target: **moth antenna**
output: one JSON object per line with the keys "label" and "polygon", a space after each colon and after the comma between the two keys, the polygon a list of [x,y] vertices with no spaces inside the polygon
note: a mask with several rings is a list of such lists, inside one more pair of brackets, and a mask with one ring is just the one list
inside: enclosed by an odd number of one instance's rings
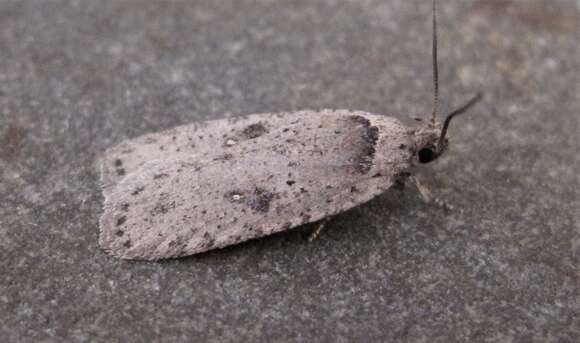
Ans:
{"label": "moth antenna", "polygon": [[449,125],[452,119],[456,116],[461,114],[465,112],[483,98],[483,94],[480,92],[470,100],[466,104],[447,115],[443,125],[437,146],[437,151],[442,151],[445,138]]}
{"label": "moth antenna", "polygon": [[438,64],[437,41],[437,29],[436,0],[432,0],[432,53],[433,75],[433,95],[432,112],[431,123],[434,124],[435,123],[438,109],[439,98],[438,71]]}

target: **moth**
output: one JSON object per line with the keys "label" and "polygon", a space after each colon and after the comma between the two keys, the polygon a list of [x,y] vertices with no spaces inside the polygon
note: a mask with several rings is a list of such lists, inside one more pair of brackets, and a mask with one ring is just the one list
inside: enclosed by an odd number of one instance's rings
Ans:
{"label": "moth", "polygon": [[445,152],[448,145],[446,134],[451,120],[468,109],[481,98],[480,93],[460,108],[447,115],[442,124],[436,121],[438,102],[437,28],[436,4],[433,0],[433,108],[431,120],[424,121],[416,127],[408,127],[395,118],[360,111],[330,110],[256,114],[240,117],[194,123],[124,141],[106,151],[100,160],[101,182],[105,201],[100,223],[99,243],[107,252],[124,259],[156,260],[191,255],[253,239],[324,219],[366,202],[388,189],[416,166],[434,161]]}

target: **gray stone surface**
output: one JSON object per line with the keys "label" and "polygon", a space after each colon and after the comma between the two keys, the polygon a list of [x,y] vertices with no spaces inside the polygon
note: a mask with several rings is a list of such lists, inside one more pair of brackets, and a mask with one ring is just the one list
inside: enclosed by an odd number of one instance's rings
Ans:
{"label": "gray stone surface", "polygon": [[125,341],[212,342],[271,341],[347,342],[368,341],[578,342],[580,338],[580,142],[580,5],[575,1],[440,1],[441,80],[444,111],[460,104],[480,89],[486,92],[486,100],[452,127],[452,148],[443,159],[418,171],[418,175],[449,208],[423,202],[414,187],[395,189],[354,210],[336,217],[319,239],[309,245],[304,239],[312,226],[189,258],[158,263],[126,262],[108,256],[96,245],[102,201],[94,161],[106,148],[129,137],[190,122],[252,113],[328,108],[357,109],[405,118],[430,112],[429,2],[416,0],[180,1],[17,1],[0,1],[0,342]]}

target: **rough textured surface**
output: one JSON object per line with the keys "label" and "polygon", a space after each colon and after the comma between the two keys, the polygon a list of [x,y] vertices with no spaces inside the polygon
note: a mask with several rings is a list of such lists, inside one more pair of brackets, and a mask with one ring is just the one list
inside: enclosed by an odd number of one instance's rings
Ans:
{"label": "rough textured surface", "polygon": [[580,8],[576,1],[440,1],[441,94],[446,109],[462,103],[478,90],[486,91],[486,99],[469,115],[454,122],[449,153],[418,175],[453,210],[423,202],[413,187],[396,190],[335,218],[316,241],[308,245],[303,238],[311,226],[194,257],[161,263],[133,263],[110,257],[98,247],[98,220],[103,203],[94,161],[98,154],[126,138],[194,121],[253,113],[325,108],[347,108],[404,117],[430,113],[429,2],[401,0],[305,1],[4,1],[0,2],[0,336],[3,342],[149,340],[182,342],[194,340],[231,341],[507,341],[578,342],[580,335],[580,263],[579,191],[580,49],[578,45]]}

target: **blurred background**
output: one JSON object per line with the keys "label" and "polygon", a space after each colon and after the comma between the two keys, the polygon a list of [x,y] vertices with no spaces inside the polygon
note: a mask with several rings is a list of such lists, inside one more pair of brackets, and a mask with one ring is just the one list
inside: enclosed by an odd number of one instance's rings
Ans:
{"label": "blurred background", "polygon": [[573,0],[439,0],[439,48],[442,113],[455,108],[481,90],[486,98],[468,114],[455,120],[451,129],[451,148],[444,158],[417,171],[418,176],[446,206],[424,202],[412,185],[385,193],[367,204],[335,217],[318,240],[308,244],[303,237],[314,228],[310,226],[198,256],[158,263],[125,262],[106,255],[96,244],[102,203],[95,161],[105,149],[125,139],[195,121],[257,113],[329,108],[360,110],[406,119],[431,113],[431,1],[410,0],[326,0],[120,1],[0,0],[0,334],[1,342],[121,341],[214,341],[400,342],[501,341],[576,342],[580,340],[580,142],[580,2]]}

